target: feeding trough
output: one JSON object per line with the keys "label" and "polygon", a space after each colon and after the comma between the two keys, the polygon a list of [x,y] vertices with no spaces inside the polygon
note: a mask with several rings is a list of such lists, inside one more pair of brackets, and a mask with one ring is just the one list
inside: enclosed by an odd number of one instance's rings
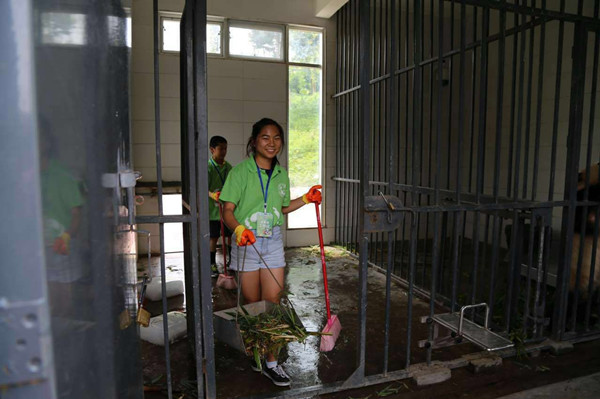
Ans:
{"label": "feeding trough", "polygon": [[[238,320],[244,316],[243,312],[236,307],[223,310],[214,313],[213,321],[214,325],[215,335],[217,339],[238,350],[250,356],[253,354],[246,350],[243,337],[238,324],[236,324],[236,312],[240,312],[238,315]],[[276,305],[271,302],[263,301],[257,302],[241,306],[245,309],[249,316],[257,316],[264,313],[274,312]],[[304,330],[303,324],[292,307],[288,305],[287,309],[294,320],[294,324]]]}

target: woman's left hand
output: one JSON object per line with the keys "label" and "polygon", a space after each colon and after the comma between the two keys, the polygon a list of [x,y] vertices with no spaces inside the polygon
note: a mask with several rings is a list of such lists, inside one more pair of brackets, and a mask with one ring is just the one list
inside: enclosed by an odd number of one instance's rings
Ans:
{"label": "woman's left hand", "polygon": [[321,191],[319,191],[322,187],[322,185],[313,185],[306,194],[304,194],[302,198],[305,203],[307,204],[312,202],[313,203],[320,204],[322,201],[322,196]]}

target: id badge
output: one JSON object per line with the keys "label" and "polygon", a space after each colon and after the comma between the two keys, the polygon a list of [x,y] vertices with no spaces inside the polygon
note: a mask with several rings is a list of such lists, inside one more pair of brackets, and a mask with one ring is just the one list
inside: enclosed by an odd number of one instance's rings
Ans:
{"label": "id badge", "polygon": [[272,214],[264,213],[259,213],[257,216],[257,237],[271,237],[273,233],[273,222],[274,218]]}

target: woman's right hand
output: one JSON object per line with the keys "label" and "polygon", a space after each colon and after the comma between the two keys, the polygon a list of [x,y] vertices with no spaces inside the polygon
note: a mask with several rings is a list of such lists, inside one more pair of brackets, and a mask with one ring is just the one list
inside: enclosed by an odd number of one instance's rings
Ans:
{"label": "woman's right hand", "polygon": [[245,246],[256,243],[256,239],[254,235],[251,230],[247,229],[242,225],[240,223],[234,230],[236,237],[236,241],[238,246]]}

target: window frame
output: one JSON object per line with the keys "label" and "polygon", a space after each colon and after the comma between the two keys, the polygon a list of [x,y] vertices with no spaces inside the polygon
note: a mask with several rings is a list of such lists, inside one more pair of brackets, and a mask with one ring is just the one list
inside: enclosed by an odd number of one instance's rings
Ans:
{"label": "window frame", "polygon": [[181,50],[164,50],[164,35],[163,20],[177,20],[181,25],[182,13],[167,11],[159,11],[159,52],[166,54],[180,54]]}

